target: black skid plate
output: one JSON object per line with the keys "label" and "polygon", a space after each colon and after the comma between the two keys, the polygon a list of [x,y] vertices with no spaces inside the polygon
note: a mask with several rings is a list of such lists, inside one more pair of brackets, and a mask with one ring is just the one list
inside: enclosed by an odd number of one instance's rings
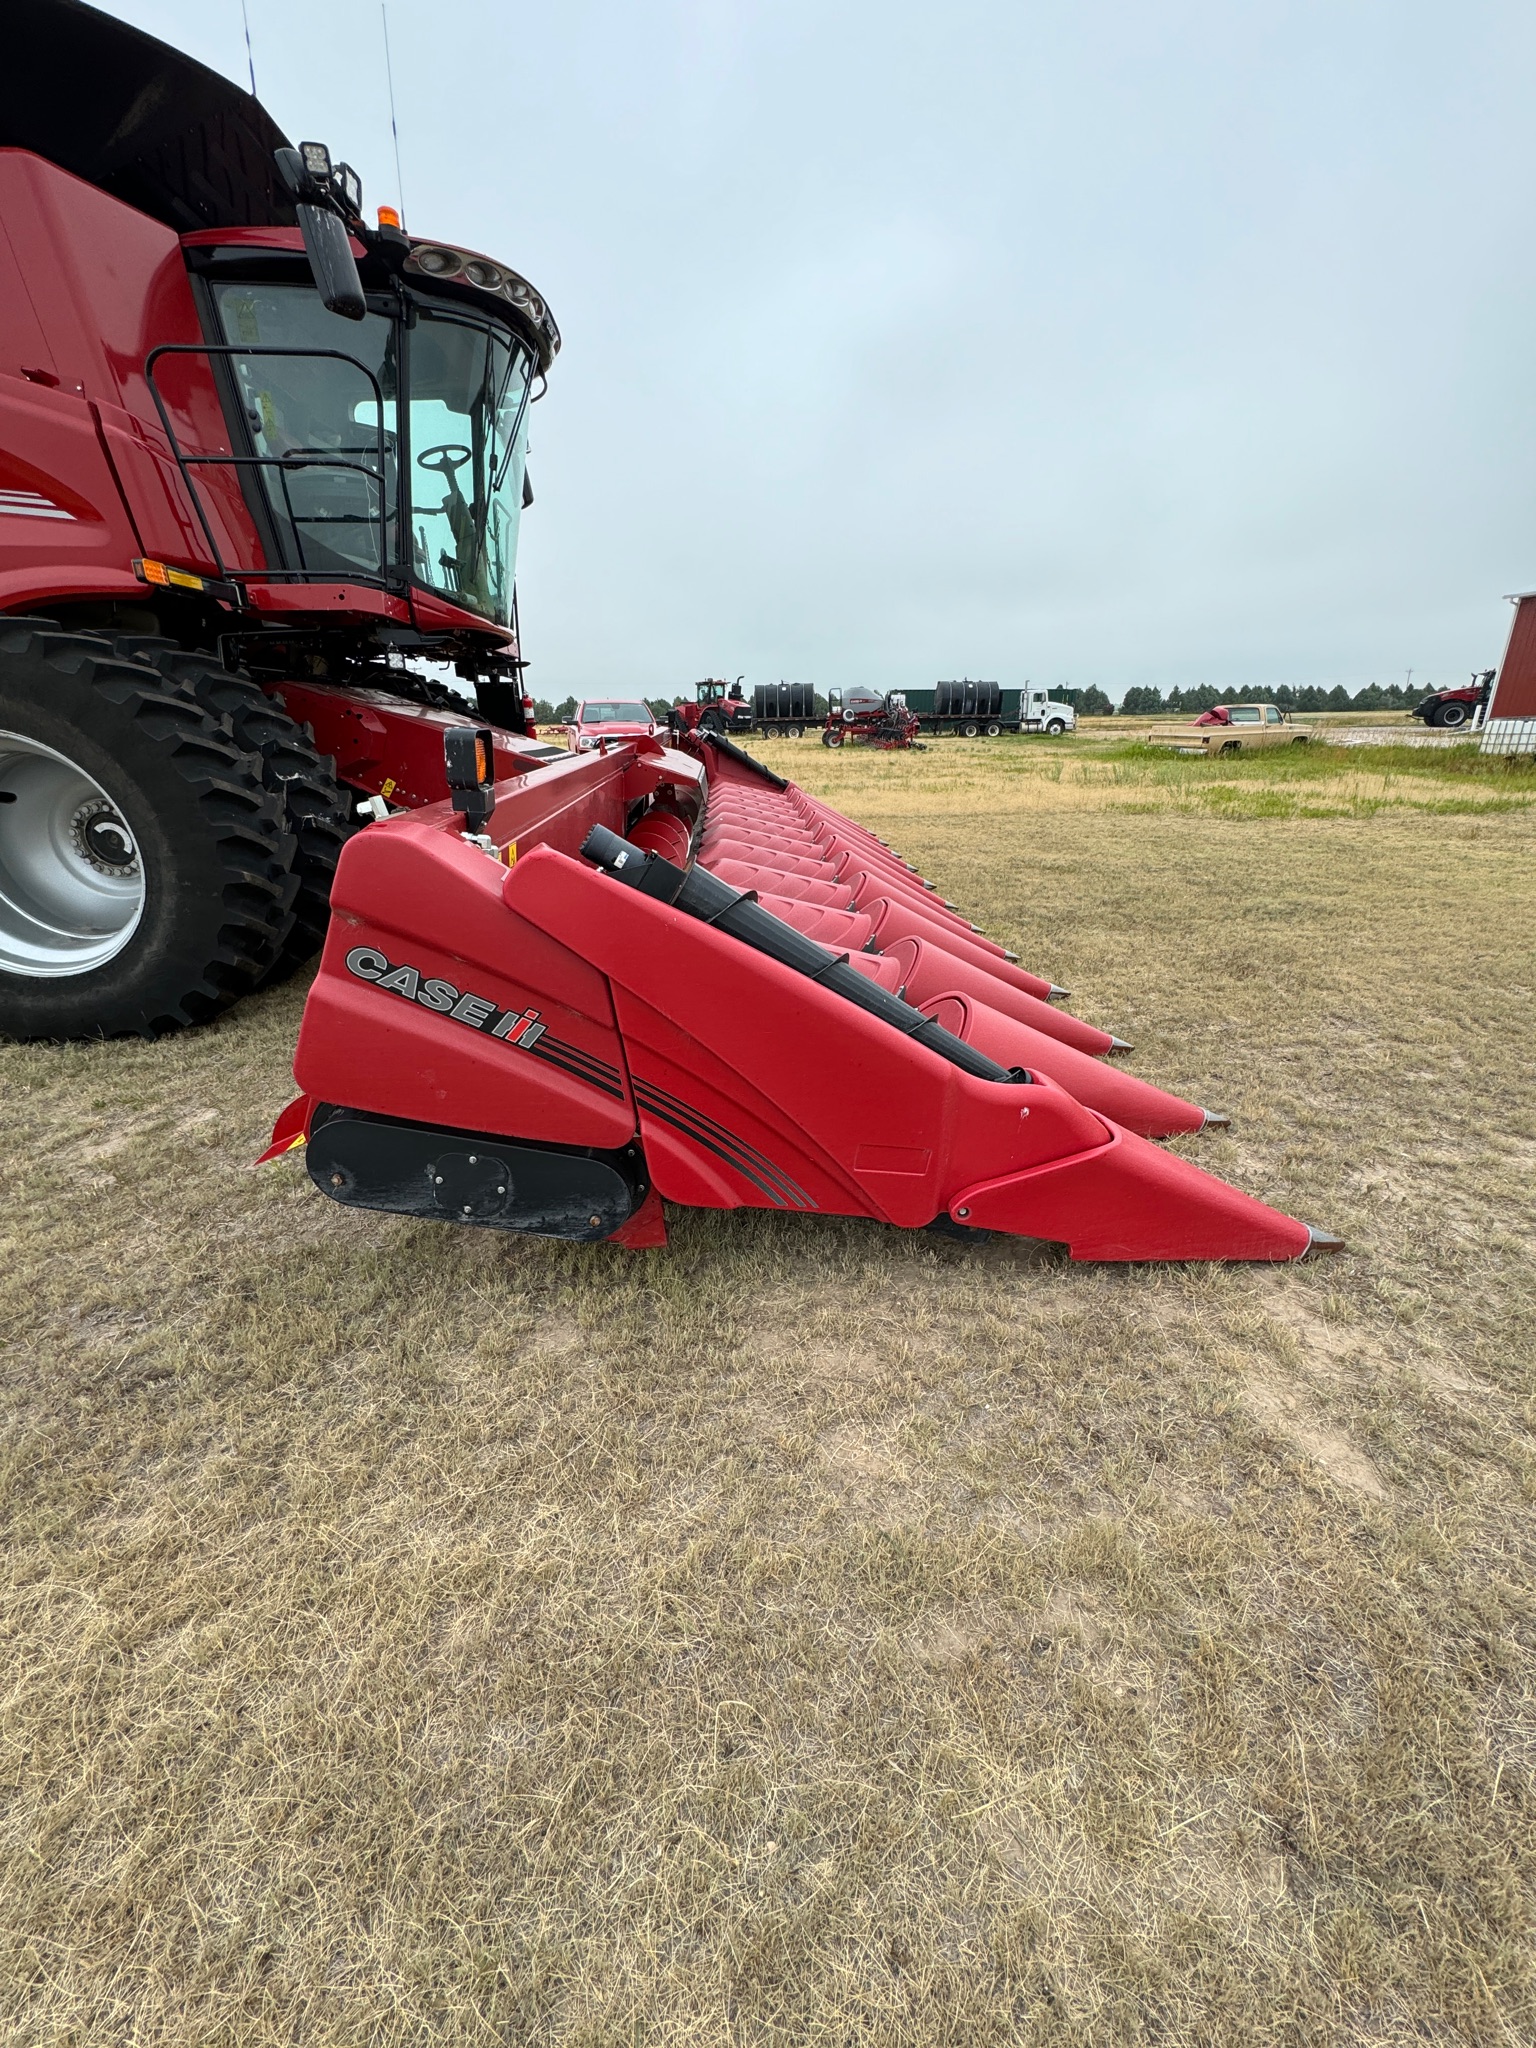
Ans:
{"label": "black skid plate", "polygon": [[613,1152],[531,1145],[488,1134],[446,1129],[322,1104],[316,1111],[305,1156],[310,1177],[324,1194],[344,1205],[517,1232],[589,1241],[611,1236],[638,1208],[647,1188],[640,1147]]}

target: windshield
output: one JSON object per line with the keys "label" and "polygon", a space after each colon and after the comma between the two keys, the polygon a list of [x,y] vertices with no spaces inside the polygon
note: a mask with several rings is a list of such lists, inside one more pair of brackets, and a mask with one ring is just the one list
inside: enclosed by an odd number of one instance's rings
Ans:
{"label": "windshield", "polygon": [[503,625],[510,622],[516,544],[523,496],[531,357],[505,330],[445,315],[428,314],[413,329],[409,344],[412,564],[416,578]]}
{"label": "windshield", "polygon": [[580,722],[590,724],[617,723],[649,723],[652,715],[644,704],[630,701],[585,702],[579,715]]}
{"label": "windshield", "polygon": [[[423,311],[412,327],[373,312],[356,324],[328,314],[309,285],[221,282],[212,290],[225,338],[245,352],[230,358],[236,396],[245,419],[278,569],[319,577],[406,568],[416,580],[500,625],[511,621],[517,535],[523,499],[531,357],[505,329],[457,314]],[[401,465],[409,475],[407,543],[401,546]]]}

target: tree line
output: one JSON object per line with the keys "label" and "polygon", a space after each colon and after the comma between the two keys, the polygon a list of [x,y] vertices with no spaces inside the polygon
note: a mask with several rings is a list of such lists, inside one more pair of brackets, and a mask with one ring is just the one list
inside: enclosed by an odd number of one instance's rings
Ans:
{"label": "tree line", "polygon": [[[1340,711],[1378,711],[1411,709],[1425,693],[1420,689],[1410,690],[1399,684],[1383,685],[1372,683],[1351,694],[1344,686],[1254,686],[1219,690],[1210,685],[1175,687],[1165,694],[1157,688],[1138,686],[1127,690],[1119,707],[1119,715],[1141,717],[1162,714],[1196,714],[1216,706],[1244,702],[1272,702],[1286,710],[1301,712]],[[1052,693],[1072,703],[1080,716],[1108,716],[1117,708],[1102,690],[1092,687],[1081,690],[1060,689]]]}

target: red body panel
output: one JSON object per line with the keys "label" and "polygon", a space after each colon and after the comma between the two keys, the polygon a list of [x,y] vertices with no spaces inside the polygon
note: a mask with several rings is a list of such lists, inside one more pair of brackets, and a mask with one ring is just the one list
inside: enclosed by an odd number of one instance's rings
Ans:
{"label": "red body panel", "polygon": [[[449,726],[480,726],[483,722],[467,714],[416,706],[374,691],[292,682],[279,685],[275,692],[292,718],[311,727],[318,750],[333,757],[339,777],[354,787],[410,809],[443,801],[447,795],[442,733]],[[529,744],[499,730],[495,735],[497,778],[519,776],[530,767]]]}
{"label": "red body panel", "polygon": [[[216,567],[171,455],[145,376],[146,357],[159,344],[201,344],[203,340],[179,239],[172,230],[29,152],[0,149],[0,216],[22,290],[0,294],[0,444],[24,454],[62,486],[88,499],[107,523],[88,576],[68,549],[51,569],[15,532],[16,520],[0,520],[0,605],[12,606],[50,596],[137,590],[132,560],[147,554],[205,574]],[[225,417],[204,358],[168,360],[160,385],[174,428],[188,450],[230,453]],[[202,502],[221,549],[234,559],[262,563],[256,533],[233,472],[209,469]],[[47,444],[34,439],[30,455],[18,438],[28,432],[26,404],[6,373],[19,376],[40,332],[58,405]]]}
{"label": "red body panel", "polygon": [[[360,834],[346,849],[333,895],[333,912],[321,969],[308,1002],[294,1076],[308,1095],[362,1109],[473,1130],[494,1130],[535,1141],[614,1148],[629,1141],[636,1121],[606,980],[570,948],[507,910],[501,888],[505,871],[442,825],[411,817]],[[451,1013],[465,995],[503,1012],[534,1010],[546,1029],[539,1058]],[[353,957],[365,948],[415,973],[415,987],[381,988],[388,975]],[[453,1004],[431,989],[436,981],[455,991]]]}

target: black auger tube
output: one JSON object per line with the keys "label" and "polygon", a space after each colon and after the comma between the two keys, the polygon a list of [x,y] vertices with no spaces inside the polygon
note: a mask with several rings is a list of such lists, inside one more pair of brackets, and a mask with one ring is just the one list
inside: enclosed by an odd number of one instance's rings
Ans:
{"label": "black auger tube", "polygon": [[837,955],[763,910],[751,893],[738,892],[698,866],[683,870],[654,852],[643,850],[602,826],[594,826],[582,844],[583,857],[616,880],[685,911],[834,992],[977,1078],[1000,1083],[1025,1083],[1032,1078],[1022,1069],[1004,1068],[847,963],[847,954]]}

